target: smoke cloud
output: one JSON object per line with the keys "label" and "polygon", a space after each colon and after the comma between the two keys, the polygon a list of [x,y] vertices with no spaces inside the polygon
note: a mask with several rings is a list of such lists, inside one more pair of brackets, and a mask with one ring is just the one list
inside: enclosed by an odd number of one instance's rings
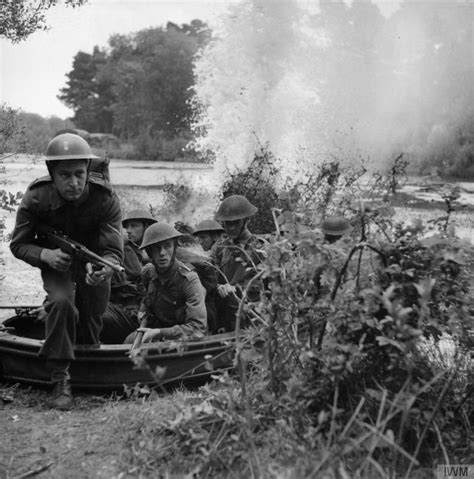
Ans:
{"label": "smoke cloud", "polygon": [[[452,152],[471,143],[473,135],[474,79],[472,4],[457,2],[401,2],[400,7],[388,19],[371,0],[355,0],[350,5],[340,2],[321,2],[317,9],[304,2],[286,1],[244,0],[231,6],[221,18],[211,42],[196,60],[195,104],[197,113],[195,127],[201,134],[196,145],[203,152],[211,151],[215,158],[215,168],[220,175],[246,167],[260,148],[266,145],[280,161],[289,176],[303,164],[307,170],[322,162],[336,159],[346,165],[361,159],[367,167],[381,168],[401,152],[409,155],[412,169],[444,166],[455,161]],[[432,155],[433,145],[449,144],[450,157]]]}

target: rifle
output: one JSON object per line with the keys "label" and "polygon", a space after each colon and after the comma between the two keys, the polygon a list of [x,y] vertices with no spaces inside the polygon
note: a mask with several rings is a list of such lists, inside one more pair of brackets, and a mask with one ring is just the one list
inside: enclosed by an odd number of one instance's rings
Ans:
{"label": "rifle", "polygon": [[[143,331],[137,331],[132,346],[131,346],[129,355],[130,357],[135,349],[140,347],[143,339],[144,333]],[[140,321],[140,328],[145,328],[147,325],[148,318],[148,314],[144,311],[139,311],[138,314],[138,318]]]}
{"label": "rifle", "polygon": [[15,311],[15,315],[18,316],[30,315],[33,310],[40,308],[39,304],[35,306],[31,305],[0,305],[0,310],[13,310]]}
{"label": "rifle", "polygon": [[40,235],[48,239],[50,243],[61,249],[64,252],[76,258],[85,263],[90,262],[96,267],[100,269],[102,265],[108,266],[110,268],[114,271],[121,273],[125,272],[125,269],[119,265],[111,262],[97,255],[83,245],[73,240],[63,233],[47,228],[43,228]]}

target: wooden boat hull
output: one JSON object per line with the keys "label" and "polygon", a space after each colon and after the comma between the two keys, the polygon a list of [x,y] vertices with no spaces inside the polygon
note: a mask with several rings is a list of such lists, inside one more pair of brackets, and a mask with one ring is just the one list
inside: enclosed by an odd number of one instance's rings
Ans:
{"label": "wooden boat hull", "polygon": [[[75,357],[70,366],[71,381],[73,388],[91,390],[121,390],[125,385],[130,387],[137,384],[150,385],[156,384],[156,367],[162,375],[160,383],[164,386],[202,382],[218,371],[226,370],[232,368],[233,356],[234,333],[226,333],[210,336],[203,341],[187,342],[165,342],[144,344],[139,355],[145,358],[146,368],[138,368],[129,356],[131,345],[78,345],[75,349]],[[43,342],[41,336],[45,326],[36,324],[30,319],[14,316],[3,323],[4,328],[14,327],[14,330],[0,330],[0,378],[31,384],[44,385],[51,384],[45,360],[39,357],[39,351]]]}

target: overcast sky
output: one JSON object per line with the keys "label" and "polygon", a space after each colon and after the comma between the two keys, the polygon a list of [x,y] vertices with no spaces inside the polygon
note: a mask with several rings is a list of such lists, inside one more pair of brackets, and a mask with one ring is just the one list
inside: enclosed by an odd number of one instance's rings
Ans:
{"label": "overcast sky", "polygon": [[[169,21],[180,24],[189,22],[193,19],[200,19],[212,25],[215,18],[232,0],[91,0],[83,6],[75,9],[60,6],[54,7],[48,13],[48,22],[51,27],[49,31],[36,33],[17,45],[5,40],[0,40],[0,99],[10,106],[45,116],[55,115],[64,118],[72,115],[72,111],[63,105],[56,97],[66,82],[66,74],[71,70],[73,57],[80,50],[91,53],[94,46],[105,47],[111,34],[118,33],[128,34],[145,28],[165,25]],[[398,2],[390,0],[377,0],[385,14],[395,9]]]}
{"label": "overcast sky", "polygon": [[180,24],[196,19],[211,22],[215,12],[221,9],[226,1],[206,0],[132,0],[90,0],[84,6],[75,9],[59,6],[52,8],[48,14],[49,31],[37,32],[19,44],[13,44],[5,40],[0,40],[0,98],[11,106],[29,112],[39,113],[44,116],[55,115],[62,117],[69,116],[73,113],[56,98],[59,91],[66,83],[66,75],[72,68],[73,57],[80,50],[90,53],[95,45],[105,47],[109,38],[114,33],[131,33],[145,28],[165,25],[169,21]]}

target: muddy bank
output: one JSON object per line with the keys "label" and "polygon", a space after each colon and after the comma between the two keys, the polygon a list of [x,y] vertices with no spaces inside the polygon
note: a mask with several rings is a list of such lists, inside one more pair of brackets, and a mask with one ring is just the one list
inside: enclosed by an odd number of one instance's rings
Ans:
{"label": "muddy bank", "polygon": [[0,478],[45,477],[56,479],[70,478],[98,478],[129,477],[134,471],[127,471],[123,459],[127,438],[135,418],[145,414],[150,415],[150,420],[159,421],[173,417],[178,407],[179,401],[173,396],[157,396],[152,399],[121,400],[114,396],[75,395],[75,408],[67,412],[62,412],[48,408],[48,391],[0,384],[0,429],[2,436],[0,443]]}

